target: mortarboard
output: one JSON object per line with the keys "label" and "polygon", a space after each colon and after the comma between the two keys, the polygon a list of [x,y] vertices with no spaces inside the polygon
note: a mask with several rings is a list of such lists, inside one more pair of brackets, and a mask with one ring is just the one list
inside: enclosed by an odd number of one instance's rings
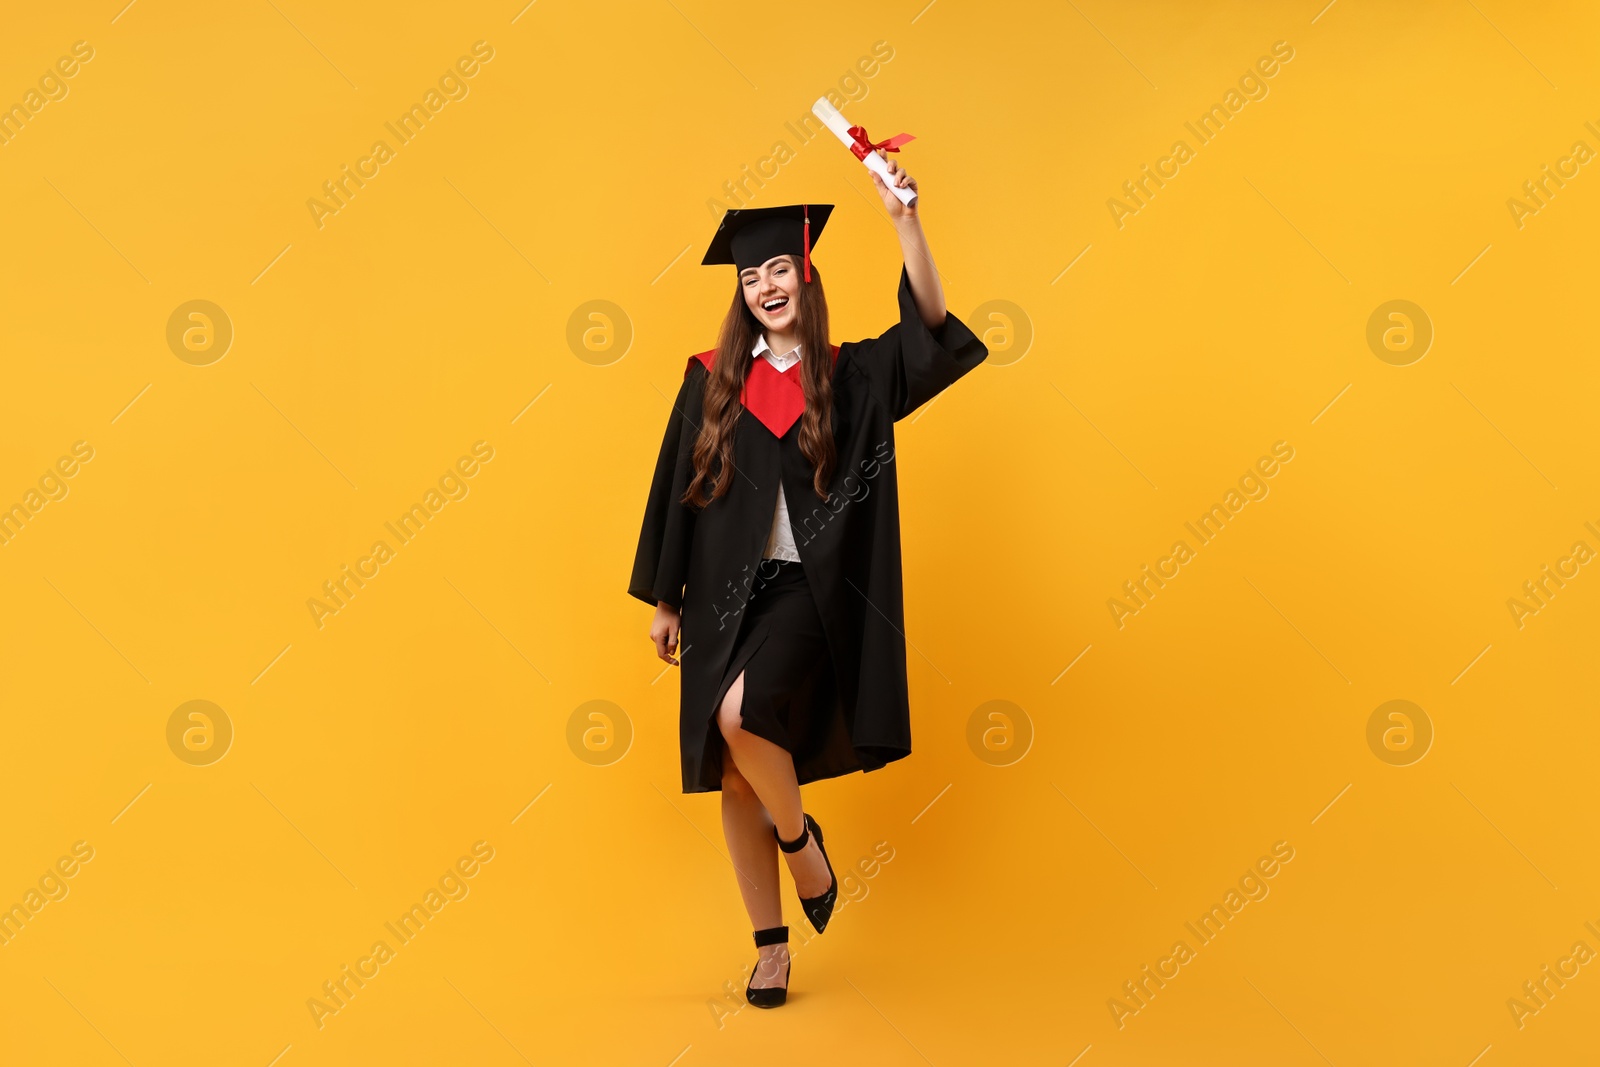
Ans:
{"label": "mortarboard", "polygon": [[724,215],[703,260],[702,265],[734,264],[739,272],[750,267],[758,267],[776,255],[791,254],[802,256],[806,281],[810,282],[809,255],[811,244],[819,237],[833,208],[831,204],[806,205],[802,204],[750,209],[730,209]]}

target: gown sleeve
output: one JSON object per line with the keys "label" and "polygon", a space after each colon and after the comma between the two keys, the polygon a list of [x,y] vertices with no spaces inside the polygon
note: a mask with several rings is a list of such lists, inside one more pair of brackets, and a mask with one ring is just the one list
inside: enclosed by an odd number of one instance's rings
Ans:
{"label": "gown sleeve", "polygon": [[873,394],[888,408],[896,422],[918,409],[985,359],[989,350],[957,316],[948,313],[945,322],[936,330],[930,330],[921,319],[910,288],[908,273],[903,266],[898,293],[900,320],[879,337],[858,342],[854,357],[868,376]]}
{"label": "gown sleeve", "polygon": [[691,358],[680,390],[672,406],[646,504],[628,593],[654,607],[660,600],[681,611],[697,510],[680,501],[693,475],[692,453],[701,419],[703,388],[709,373],[697,359]]}

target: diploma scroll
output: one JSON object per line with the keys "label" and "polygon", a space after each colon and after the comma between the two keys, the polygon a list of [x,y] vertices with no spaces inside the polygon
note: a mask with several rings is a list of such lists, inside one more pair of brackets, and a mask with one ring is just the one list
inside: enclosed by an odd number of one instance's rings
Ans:
{"label": "diploma scroll", "polygon": [[[917,194],[913,189],[896,187],[885,162],[875,151],[870,150],[870,140],[862,127],[852,127],[839,110],[832,106],[825,97],[817,100],[812,109],[814,115],[830,130],[871,170],[879,175],[892,192],[908,207],[916,206]],[[911,135],[900,134],[885,143],[894,147],[912,139]]]}

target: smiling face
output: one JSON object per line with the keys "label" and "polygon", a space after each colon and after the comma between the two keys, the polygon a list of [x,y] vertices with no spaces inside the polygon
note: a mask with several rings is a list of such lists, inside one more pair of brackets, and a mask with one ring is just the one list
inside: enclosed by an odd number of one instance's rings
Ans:
{"label": "smiling face", "polygon": [[765,329],[786,334],[795,330],[798,314],[797,294],[801,285],[800,273],[795,267],[791,256],[781,255],[769,260],[761,266],[748,268],[740,272],[740,284],[747,306]]}

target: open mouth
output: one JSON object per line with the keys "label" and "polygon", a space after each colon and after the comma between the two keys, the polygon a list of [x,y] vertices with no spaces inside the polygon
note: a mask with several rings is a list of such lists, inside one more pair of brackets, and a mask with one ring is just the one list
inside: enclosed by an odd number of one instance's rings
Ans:
{"label": "open mouth", "polygon": [[774,314],[781,310],[788,304],[789,300],[787,297],[779,297],[762,304],[763,310],[770,314]]}

